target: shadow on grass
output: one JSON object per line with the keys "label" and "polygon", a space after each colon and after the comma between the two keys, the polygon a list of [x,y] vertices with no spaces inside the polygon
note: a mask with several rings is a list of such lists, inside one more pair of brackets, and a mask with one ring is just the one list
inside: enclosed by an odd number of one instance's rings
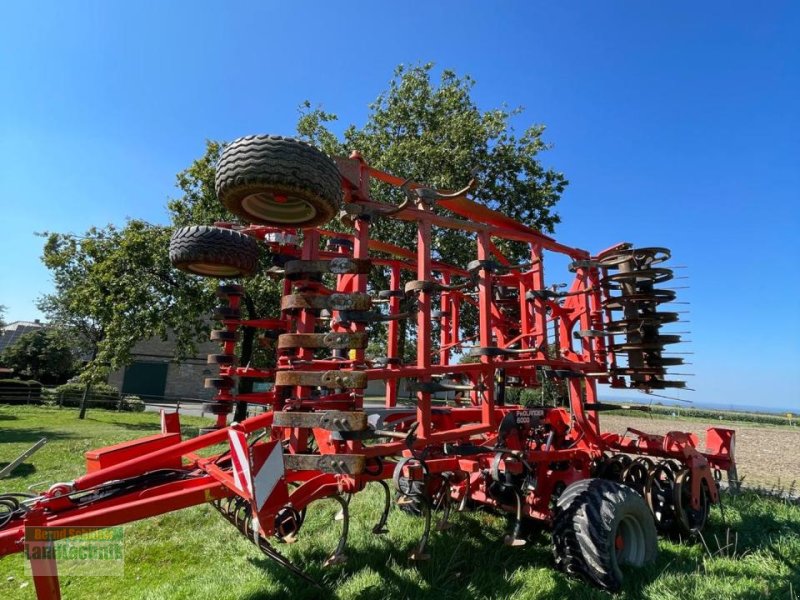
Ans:
{"label": "shadow on grass", "polygon": [[0,413],[0,421],[13,420],[18,420],[18,416],[10,414],[6,413]]}
{"label": "shadow on grass", "polygon": [[[345,566],[326,569],[321,566],[328,556],[327,552],[318,546],[305,551],[297,565],[322,586],[322,590],[315,588],[266,558],[252,559],[254,565],[265,570],[281,589],[273,593],[259,592],[242,597],[249,600],[291,597],[295,599],[331,597],[350,579],[368,571],[377,574],[381,584],[358,590],[358,597],[369,599],[403,598],[513,598],[526,586],[524,579],[509,576],[519,569],[530,567],[552,568],[552,556],[548,536],[533,534],[531,542],[523,548],[506,548],[495,532],[484,529],[479,518],[464,515],[449,531],[432,533],[428,548],[430,560],[414,562],[407,557],[416,546],[416,542],[393,539],[391,531],[383,538],[390,544],[378,543],[371,547],[347,548],[348,561]],[[575,585],[566,578],[559,576],[548,581],[548,596],[565,598],[574,597]],[[286,546],[277,545],[277,549],[282,552]],[[597,592],[595,597],[605,597],[603,593]]]}
{"label": "shadow on grass", "polygon": [[78,437],[68,432],[61,432],[55,431],[51,428],[44,429],[36,428],[26,428],[22,429],[13,429],[0,432],[0,444],[5,443],[28,443],[32,445],[44,437],[50,442],[55,440],[68,439],[74,439]]}
{"label": "shadow on grass", "polygon": [[[24,478],[36,472],[36,467],[30,463],[22,463],[13,469],[10,474],[3,478],[5,481],[14,479],[19,477]],[[0,462],[0,471],[10,464],[10,460],[5,462]]]}
{"label": "shadow on grass", "polygon": [[[562,574],[542,575],[541,569],[554,569],[549,534],[533,532],[528,546],[508,549],[497,537],[497,531],[486,530],[476,513],[454,518],[455,527],[446,532],[432,534],[429,549],[431,560],[414,564],[406,558],[416,542],[394,539],[391,531],[383,542],[356,544],[345,551],[349,559],[345,566],[325,569],[321,566],[327,557],[327,550],[317,545],[305,550],[294,562],[324,588],[316,589],[265,557],[251,560],[254,565],[264,570],[280,590],[273,592],[263,591],[243,596],[248,600],[291,597],[300,599],[336,596],[339,589],[359,585],[357,580],[363,576],[379,579],[381,583],[359,589],[358,598],[506,598],[536,594],[532,587],[542,582],[541,597],[594,599],[615,597],[590,586],[570,579]],[[728,521],[715,508],[705,534],[706,548],[700,539],[660,544],[660,555],[656,562],[643,568],[623,568],[625,582],[619,598],[653,597],[653,583],[664,575],[681,587],[706,576],[722,581],[753,579],[752,586],[739,589],[737,598],[763,598],[764,591],[755,580],[763,580],[770,590],[778,594],[800,588],[798,555],[784,545],[789,538],[794,543],[800,539],[795,516],[771,509],[775,507],[756,496],[731,498],[723,495]],[[759,558],[749,561],[752,554],[767,554],[787,567],[788,574],[764,573]],[[728,528],[738,533],[738,547],[720,551],[717,539],[724,545]],[[286,552],[287,546],[275,545],[279,551]],[[524,575],[516,571],[529,568]],[[736,526],[729,526],[731,516]]]}

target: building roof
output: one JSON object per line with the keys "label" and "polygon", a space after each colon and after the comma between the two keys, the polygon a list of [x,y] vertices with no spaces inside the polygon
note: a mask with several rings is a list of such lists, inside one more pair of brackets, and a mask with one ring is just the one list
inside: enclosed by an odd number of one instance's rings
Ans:
{"label": "building roof", "polygon": [[8,324],[0,329],[0,352],[13,345],[20,337],[26,333],[43,328],[45,325],[38,320],[32,321],[15,321]]}

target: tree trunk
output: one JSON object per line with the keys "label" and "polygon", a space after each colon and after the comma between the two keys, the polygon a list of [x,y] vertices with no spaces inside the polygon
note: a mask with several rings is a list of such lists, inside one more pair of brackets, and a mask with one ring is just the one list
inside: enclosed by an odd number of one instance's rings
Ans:
{"label": "tree trunk", "polygon": [[79,419],[84,419],[86,411],[86,406],[91,389],[91,381],[87,382],[85,390],[80,402],[79,409]]}

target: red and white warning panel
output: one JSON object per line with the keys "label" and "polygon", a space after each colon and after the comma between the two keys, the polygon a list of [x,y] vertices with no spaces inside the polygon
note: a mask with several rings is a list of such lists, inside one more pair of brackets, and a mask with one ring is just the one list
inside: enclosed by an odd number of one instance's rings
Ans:
{"label": "red and white warning panel", "polygon": [[247,437],[244,432],[232,428],[228,430],[230,444],[234,482],[240,494],[251,501],[255,512],[259,513],[267,506],[274,510],[288,500],[288,490],[284,480],[283,446],[277,441],[259,443],[251,447],[247,443]]}

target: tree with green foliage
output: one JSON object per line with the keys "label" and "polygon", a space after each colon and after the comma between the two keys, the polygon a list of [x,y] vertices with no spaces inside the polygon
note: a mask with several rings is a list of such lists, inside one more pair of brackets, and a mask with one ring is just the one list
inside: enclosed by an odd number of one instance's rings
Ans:
{"label": "tree with green foliage", "polygon": [[56,384],[64,382],[75,373],[77,365],[76,357],[68,337],[63,331],[53,328],[43,328],[25,333],[12,345],[5,349],[0,358],[0,362],[3,366],[14,369],[15,373],[24,379],[31,379],[47,384]]}
{"label": "tree with green foliage", "polygon": [[137,341],[158,335],[165,338],[168,332],[175,332],[179,355],[192,351],[193,341],[208,331],[204,321],[213,305],[213,297],[208,283],[173,269],[167,256],[171,228],[151,224],[138,220],[130,220],[122,229],[111,225],[104,228],[92,228],[83,235],[48,233],[42,260],[54,276],[55,292],[41,298],[38,305],[52,322],[75,333],[81,351],[91,357],[86,375],[92,380],[100,380],[110,371],[129,363],[130,352]]}
{"label": "tree with green foliage", "polygon": [[[330,129],[337,116],[307,102],[303,104],[297,128],[300,137],[332,155],[346,155],[358,150],[371,166],[441,189],[457,189],[475,178],[474,199],[542,231],[551,232],[560,219],[553,209],[568,182],[561,173],[542,166],[538,155],[548,147],[542,138],[544,126],[530,125],[517,135],[512,123],[522,118],[522,108],[481,110],[471,96],[474,81],[445,69],[437,82],[432,79],[432,64],[397,68],[387,88],[370,107],[364,126],[349,125],[340,138]],[[174,331],[179,358],[190,352],[195,341],[208,334],[205,319],[213,305],[213,283],[180,272],[170,267],[167,252],[170,229],[133,220],[123,228],[92,229],[84,235],[49,234],[43,259],[55,276],[56,292],[44,298],[39,306],[52,320],[80,326],[93,348],[91,370],[115,368],[128,361],[133,344],[138,340]],[[214,190],[215,167],[223,144],[209,140],[205,154],[177,176],[181,195],[167,204],[172,227],[237,220],[217,200]],[[449,262],[464,265],[475,258],[474,241],[463,232],[434,230],[435,253]],[[273,315],[278,311],[280,289],[275,280],[265,273],[242,282],[257,314]],[[406,248],[416,244],[415,224],[384,218],[371,225],[371,236]],[[375,200],[398,204],[398,190],[377,183],[371,191]],[[510,242],[502,248],[516,261],[528,259],[526,247]],[[374,289],[386,289],[388,281],[378,269],[371,277]],[[327,227],[344,229],[336,222]]]}
{"label": "tree with green foliage", "polygon": [[[360,127],[350,124],[338,138],[329,126],[337,120],[336,115],[305,102],[297,130],[301,137],[332,155],[347,155],[355,149],[373,167],[439,189],[451,190],[463,188],[473,178],[476,184],[471,193],[474,200],[537,229],[551,233],[560,219],[553,210],[568,182],[562,173],[543,167],[538,155],[549,147],[542,139],[544,125],[530,125],[517,135],[512,122],[522,117],[523,110],[501,108],[481,111],[471,96],[474,82],[470,77],[460,77],[450,70],[441,72],[438,84],[432,81],[433,64],[397,68],[387,90],[370,105],[366,123]],[[474,237],[464,231],[433,228],[433,257],[463,267],[477,257]],[[394,219],[380,219],[370,225],[370,236],[408,249],[416,246],[416,223]],[[376,201],[398,204],[402,201],[401,192],[395,187],[376,183],[370,191]],[[498,240],[498,246],[514,262],[530,261],[528,245]],[[476,311],[467,305],[462,314],[461,324],[465,337],[476,334]],[[408,331],[404,320],[401,324],[401,355],[410,354],[405,342],[414,338],[413,323]],[[388,279],[373,271],[373,285],[378,289],[388,289]],[[382,339],[382,326],[376,326],[370,331],[374,340]],[[436,212],[445,213],[445,209],[437,207]]]}

